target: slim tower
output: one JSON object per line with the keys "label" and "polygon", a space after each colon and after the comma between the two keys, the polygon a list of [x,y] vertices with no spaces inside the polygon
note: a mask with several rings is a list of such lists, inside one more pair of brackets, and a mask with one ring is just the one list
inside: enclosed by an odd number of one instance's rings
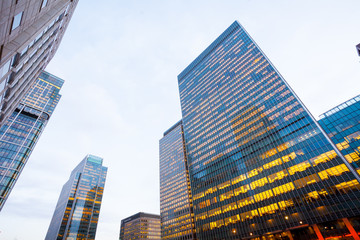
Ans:
{"label": "slim tower", "polygon": [[254,238],[322,239],[331,237],[351,235],[355,239],[359,239],[349,219],[360,215],[360,190],[359,177],[356,172],[340,153],[325,134],[300,100],[246,31],[238,22],[235,22],[222,34],[179,75],[178,79],[187,156],[192,191],[197,237],[201,239],[235,239]]}
{"label": "slim tower", "polygon": [[0,212],[3,207],[33,150],[38,140],[61,97],[59,93],[64,81],[57,77],[46,72],[43,72],[27,94],[22,100],[10,117],[0,129]]}
{"label": "slim tower", "polygon": [[183,135],[182,122],[180,121],[165,132],[163,137],[160,141],[160,205],[161,227],[161,239],[170,239],[174,240],[191,239],[195,239],[195,232],[193,210],[188,170]]}
{"label": "slim tower", "polygon": [[0,14],[1,18],[0,23],[0,126],[4,124],[7,118],[11,115],[14,110],[52,58],[57,50],[77,4],[79,0],[24,0],[18,1],[2,0],[0,3]]}
{"label": "slim tower", "polygon": [[99,216],[102,198],[107,172],[107,167],[102,166],[103,159],[99,157],[91,155],[87,155],[72,172],[68,181],[64,184],[45,239],[48,240],[75,239],[81,239],[94,240]]}

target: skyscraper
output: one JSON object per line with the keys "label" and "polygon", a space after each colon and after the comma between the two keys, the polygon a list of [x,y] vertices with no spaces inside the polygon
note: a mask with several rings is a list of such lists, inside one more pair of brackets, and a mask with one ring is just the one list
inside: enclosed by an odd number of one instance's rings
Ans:
{"label": "skyscraper", "polygon": [[3,207],[9,195],[21,173],[29,157],[54,110],[61,96],[59,93],[64,81],[57,77],[46,72],[43,72],[27,94],[22,100],[10,117],[0,129],[0,212]]}
{"label": "skyscraper", "polygon": [[161,227],[161,239],[195,239],[195,234],[193,210],[192,203],[189,176],[188,172],[182,126],[182,122],[180,121],[165,132],[163,137],[160,141],[160,205]]}
{"label": "skyscraper", "polygon": [[0,4],[0,14],[1,18],[0,23],[0,126],[5,123],[6,119],[11,115],[14,110],[54,55],[59,45],[77,4],[79,0],[59,0],[55,1],[45,0],[23,0],[19,1],[7,0],[2,0]]}
{"label": "skyscraper", "polygon": [[321,115],[319,122],[322,127],[344,156],[347,161],[351,164],[356,171],[360,174],[360,95],[345,102]]}
{"label": "skyscraper", "polygon": [[140,212],[136,214],[122,220],[121,221],[120,235],[119,240],[139,240],[154,239],[161,240],[160,231],[160,216],[158,215]]}
{"label": "skyscraper", "polygon": [[61,192],[45,239],[48,240],[75,239],[81,239],[94,240],[95,238],[102,198],[107,172],[107,167],[102,166],[103,159],[99,157],[91,155],[87,155],[72,172],[69,179],[64,185]]}
{"label": "skyscraper", "polygon": [[354,229],[359,229],[359,222],[349,220],[360,216],[360,191],[359,176],[353,168],[344,158],[325,134],[300,100],[246,31],[237,21],[228,28],[178,76],[184,133],[196,224],[196,231],[198,239],[237,239],[241,238],[264,239],[321,239],[333,237],[351,236],[355,239],[359,239]]}

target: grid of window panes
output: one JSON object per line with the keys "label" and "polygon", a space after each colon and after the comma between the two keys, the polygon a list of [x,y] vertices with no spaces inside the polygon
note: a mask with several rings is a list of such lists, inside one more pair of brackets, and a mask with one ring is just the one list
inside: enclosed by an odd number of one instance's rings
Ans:
{"label": "grid of window panes", "polygon": [[99,217],[101,204],[107,171],[107,167],[102,166],[102,159],[92,155],[88,155],[72,172],[69,180],[64,186],[59,198],[57,205],[46,236],[45,240],[56,239],[85,239],[94,240],[95,238],[97,225]]}
{"label": "grid of window panes", "polygon": [[347,161],[360,173],[360,95],[342,104],[322,115],[320,120],[318,122],[336,145],[341,152],[344,156]]}
{"label": "grid of window panes", "polygon": [[200,239],[232,239],[256,237],[265,234],[300,227],[304,224],[312,224],[344,217],[359,215],[360,195],[358,181],[338,153],[318,127],[313,119],[281,76],[239,23],[235,22],[178,76],[185,139],[192,192],[197,236]]}
{"label": "grid of window panes", "polygon": [[122,220],[121,223],[120,237],[118,238],[121,240],[151,239],[158,240],[163,239],[161,238],[160,221],[160,216],[141,212]]}
{"label": "grid of window panes", "polygon": [[10,117],[6,123],[1,127],[0,132],[1,137],[0,140],[0,210],[2,209],[8,197],[31,153],[45,125],[43,121],[39,120],[37,116],[28,115],[24,112],[19,112],[15,111]]}
{"label": "grid of window panes", "polygon": [[189,178],[185,154],[182,126],[181,120],[165,133],[163,138],[160,141],[160,205],[161,227],[161,238],[164,239],[180,240],[187,239],[195,239],[194,230],[194,225]]}
{"label": "grid of window panes", "polygon": [[0,129],[0,211],[3,206],[27,161],[32,151],[48,120],[55,108],[61,96],[59,92],[64,80],[51,75],[49,73],[43,72],[28,93],[21,102],[17,108],[6,122]]}
{"label": "grid of window panes", "polygon": [[33,88],[29,92],[29,94],[20,102],[23,104],[27,105],[27,106],[35,109],[39,109],[45,112],[50,115],[52,114],[55,108],[61,97],[59,92],[65,81],[51,74],[46,72],[42,72],[39,77],[39,78]]}

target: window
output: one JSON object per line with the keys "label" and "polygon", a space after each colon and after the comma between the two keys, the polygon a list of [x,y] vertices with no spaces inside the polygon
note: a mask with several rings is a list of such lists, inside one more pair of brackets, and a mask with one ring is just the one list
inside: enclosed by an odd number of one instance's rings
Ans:
{"label": "window", "polygon": [[3,65],[0,69],[0,78],[1,78],[7,74],[10,68],[11,60],[13,59],[11,59]]}
{"label": "window", "polygon": [[47,0],[43,0],[41,6],[40,10],[46,6],[47,4]]}
{"label": "window", "polygon": [[18,13],[16,16],[13,17],[13,18],[11,30],[12,31],[18,27],[20,26],[22,18],[23,12]]}

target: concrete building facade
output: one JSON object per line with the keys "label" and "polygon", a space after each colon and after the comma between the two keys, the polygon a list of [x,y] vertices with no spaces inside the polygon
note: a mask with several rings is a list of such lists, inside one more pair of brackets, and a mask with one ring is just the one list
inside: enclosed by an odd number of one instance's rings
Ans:
{"label": "concrete building facade", "polygon": [[57,50],[77,4],[79,0],[2,0],[0,3],[0,126],[4,123],[33,84],[52,58]]}

